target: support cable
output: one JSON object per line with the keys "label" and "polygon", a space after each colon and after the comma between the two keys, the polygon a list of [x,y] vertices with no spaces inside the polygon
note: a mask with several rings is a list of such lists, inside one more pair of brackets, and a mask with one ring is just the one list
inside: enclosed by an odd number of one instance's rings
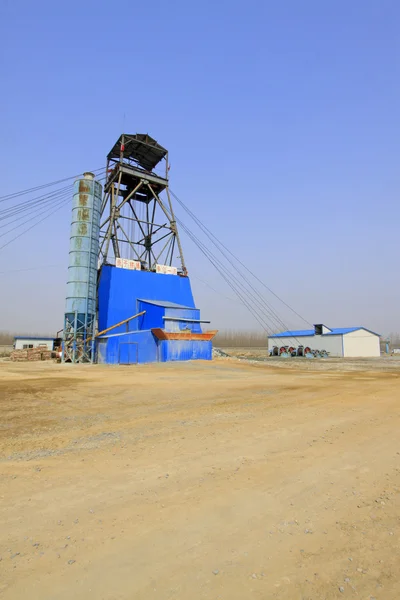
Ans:
{"label": "support cable", "polygon": [[[282,328],[285,330],[290,330],[288,327],[276,313],[268,304],[258,291],[249,281],[245,275],[238,270],[236,265],[230,259],[226,254],[217,247],[217,248],[222,254],[225,258],[233,267],[240,275],[242,279],[246,282],[249,287],[251,291],[242,284],[242,286],[246,293],[253,298],[253,299],[262,310],[268,314],[270,320],[275,328],[279,329]],[[300,345],[299,340],[293,335],[293,339]],[[235,274],[230,273],[231,277],[235,277]]]}
{"label": "support cable", "polygon": [[30,222],[34,219],[43,215],[53,208],[58,206],[62,203],[69,199],[69,194],[65,194],[56,199],[56,202],[52,202],[51,206],[41,207],[37,210],[31,213],[29,213],[28,218],[26,213],[14,220],[1,226],[0,228],[5,227],[18,220],[25,217],[25,220],[8,230],[4,232],[0,233],[0,238],[7,236],[8,234],[22,226]]}
{"label": "support cable", "polygon": [[253,304],[245,299],[248,295],[248,291],[241,283],[233,273],[229,272],[219,260],[193,233],[177,216],[176,220],[180,226],[194,243],[207,258],[238,297],[243,305],[245,306],[261,326],[267,334],[271,335],[271,330],[262,313],[253,300]]}
{"label": "support cable", "polygon": [[[228,254],[238,262],[249,273],[271,293],[297,316],[308,324],[311,325],[307,320],[298,313],[289,305],[266,285],[262,280],[243,264],[243,262],[238,258],[221,242],[216,237],[177,196],[171,189],[171,193],[177,201],[207,236],[210,240],[232,265],[237,269],[237,267],[221,248],[224,248]],[[244,274],[242,272],[241,275],[247,282],[263,302],[274,315],[280,327],[283,327],[289,331],[291,331],[274,310],[272,306],[266,301],[252,285]],[[298,342],[297,338],[294,336],[292,337]]]}
{"label": "support cable", "polygon": [[31,267],[19,269],[13,269],[5,271],[0,271],[0,274],[3,275],[14,273],[26,272],[31,271],[48,269],[52,268],[56,268],[60,269],[64,266],[59,264],[60,265],[43,265],[36,267]]}
{"label": "support cable", "polygon": [[69,201],[69,199],[66,200],[62,202],[58,207],[49,214],[45,216],[40,220],[29,227],[7,242],[1,246],[0,245],[0,250],[4,249],[6,247],[26,233],[53,215],[59,210],[65,206],[66,206]]}
{"label": "support cable", "polygon": [[[0,215],[0,221],[5,221],[1,226],[0,224],[0,229],[8,226],[11,224],[27,217],[27,216],[32,217],[33,214],[37,212],[52,206],[60,199],[70,197],[70,190],[65,190],[67,191],[62,192],[47,199],[46,200],[36,204],[36,206],[25,208],[12,214],[2,217]],[[14,219],[10,219],[16,215],[17,215]]]}
{"label": "support cable", "polygon": [[271,289],[237,257],[219,240],[216,237],[184,203],[174,193],[170,188],[171,193],[177,201],[192,218],[196,222],[203,228],[207,231],[210,236],[228,252],[229,252],[234,259],[243,267],[262,285],[283,304],[304,322],[311,326],[313,325],[296,311]]}
{"label": "support cable", "polygon": [[47,202],[52,200],[52,199],[60,194],[73,189],[71,183],[69,185],[65,186],[47,194],[35,197],[30,200],[12,206],[7,208],[0,211],[0,220],[4,220],[9,218],[14,215],[28,210],[33,207]]}
{"label": "support cable", "polygon": [[[38,210],[40,211],[44,208],[48,208],[49,205],[54,206],[56,201],[66,198],[72,197],[73,185],[70,184],[46,195],[35,198],[30,201],[24,202],[16,207],[12,207],[3,211],[0,211],[0,221],[7,221],[2,225],[0,225],[0,229],[6,227],[15,222],[19,221],[29,215],[28,221],[32,219],[32,218]],[[19,214],[23,213],[10,221],[9,218]],[[96,181],[100,182],[105,178],[101,178]],[[24,225],[23,221],[20,225]]]}
{"label": "support cable", "polygon": [[[79,174],[73,176],[62,179],[31,188],[17,192],[12,193],[4,196],[0,196],[0,202],[3,202],[7,200],[27,194],[32,192],[59,184],[73,179],[77,179],[83,175]],[[96,173],[101,172],[106,170],[105,167],[100,167],[89,172]]]}
{"label": "support cable", "polygon": [[191,274],[191,278],[193,279],[193,278],[199,281],[218,295],[219,295],[224,298],[230,302],[232,302],[236,303],[237,301],[227,296],[213,287],[208,282],[204,280],[199,278],[198,276]]}

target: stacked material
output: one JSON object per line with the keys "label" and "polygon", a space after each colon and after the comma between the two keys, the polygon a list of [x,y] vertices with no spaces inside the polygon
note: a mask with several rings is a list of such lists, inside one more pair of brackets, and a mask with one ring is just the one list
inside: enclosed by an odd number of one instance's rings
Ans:
{"label": "stacked material", "polygon": [[26,349],[18,350],[14,350],[11,354],[11,360],[16,362],[31,361],[35,361],[50,360],[53,356],[54,353],[50,350],[40,347],[35,348]]}

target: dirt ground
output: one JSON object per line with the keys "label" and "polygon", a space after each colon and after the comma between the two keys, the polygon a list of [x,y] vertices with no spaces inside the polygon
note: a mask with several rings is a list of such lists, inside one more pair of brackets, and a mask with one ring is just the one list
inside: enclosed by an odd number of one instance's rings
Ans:
{"label": "dirt ground", "polygon": [[0,363],[0,595],[3,600],[170,599],[220,600],[273,599],[322,600],[341,598],[398,600],[400,596],[400,361],[389,369],[363,362],[363,366],[322,368],[320,363],[261,363],[221,359],[209,363],[199,362],[129,367],[79,366],[48,363]]}

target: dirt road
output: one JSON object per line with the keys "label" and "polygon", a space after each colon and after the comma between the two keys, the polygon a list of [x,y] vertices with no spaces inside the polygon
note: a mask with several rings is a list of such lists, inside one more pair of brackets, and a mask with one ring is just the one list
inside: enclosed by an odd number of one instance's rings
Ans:
{"label": "dirt road", "polygon": [[216,362],[119,367],[0,363],[0,521],[0,595],[2,599],[59,600],[206,599],[215,600],[280,599],[316,600],[342,598],[398,600],[400,596],[400,371],[382,372],[292,370],[220,359]]}

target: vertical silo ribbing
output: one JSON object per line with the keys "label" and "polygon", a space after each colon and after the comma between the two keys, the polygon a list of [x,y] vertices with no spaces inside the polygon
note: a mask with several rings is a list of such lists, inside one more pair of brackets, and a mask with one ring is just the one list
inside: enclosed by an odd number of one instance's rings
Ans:
{"label": "vertical silo ribbing", "polygon": [[89,362],[94,360],[94,339],[96,316],[96,305],[97,271],[99,244],[100,215],[102,196],[102,185],[94,179],[94,175],[90,173],[85,173],[82,179],[77,180],[74,185],[69,260],[63,346],[63,362]]}

